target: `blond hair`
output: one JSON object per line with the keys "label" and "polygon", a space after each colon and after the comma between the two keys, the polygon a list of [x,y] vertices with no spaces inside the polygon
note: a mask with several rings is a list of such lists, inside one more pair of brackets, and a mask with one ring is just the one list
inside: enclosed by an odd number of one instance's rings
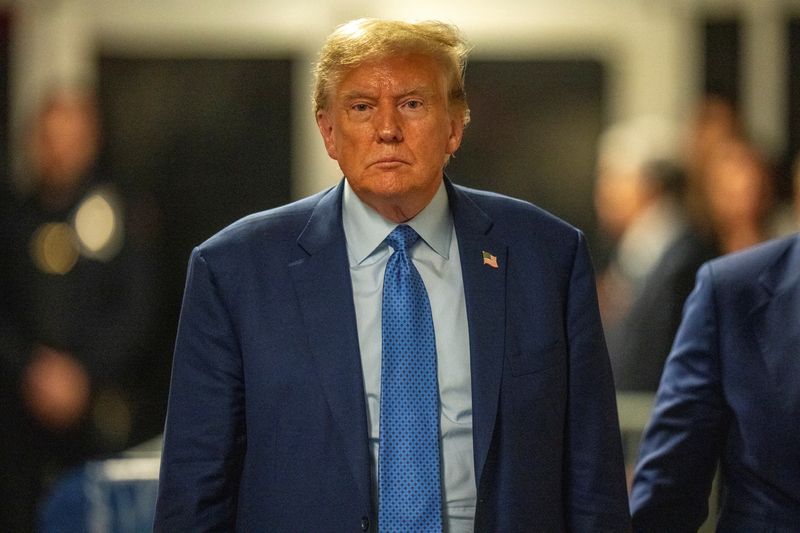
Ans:
{"label": "blond hair", "polygon": [[470,47],[456,26],[437,21],[408,22],[396,20],[361,18],[340,25],[328,38],[322,48],[314,70],[315,84],[313,97],[315,113],[327,107],[329,97],[344,74],[365,62],[400,54],[422,54],[436,59],[442,66],[448,79],[448,105],[461,114],[465,126],[469,121],[469,112],[464,85],[465,68]]}

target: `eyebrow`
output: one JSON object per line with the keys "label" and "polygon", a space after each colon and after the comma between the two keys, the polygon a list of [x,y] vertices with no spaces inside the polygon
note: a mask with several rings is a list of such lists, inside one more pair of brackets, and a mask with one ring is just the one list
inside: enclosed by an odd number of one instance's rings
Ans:
{"label": "eyebrow", "polygon": [[401,98],[412,95],[419,95],[427,97],[431,97],[435,95],[435,91],[430,87],[426,85],[422,85],[414,87],[410,89],[402,92],[398,97]]}
{"label": "eyebrow", "polygon": [[[435,91],[427,85],[418,85],[404,90],[393,97],[399,99],[414,95],[418,95],[426,97],[430,97],[435,95]],[[354,90],[343,94],[341,98],[345,101],[350,101],[360,99],[376,99],[375,93],[368,91]]]}
{"label": "eyebrow", "polygon": [[363,91],[359,91],[350,91],[342,95],[342,100],[348,101],[358,99],[375,99],[374,93],[371,93]]}

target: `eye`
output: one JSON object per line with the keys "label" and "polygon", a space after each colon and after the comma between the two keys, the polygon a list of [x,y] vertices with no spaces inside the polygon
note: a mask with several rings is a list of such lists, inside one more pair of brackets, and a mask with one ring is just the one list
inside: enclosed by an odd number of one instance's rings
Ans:
{"label": "eye", "polygon": [[423,101],[419,100],[412,99],[405,102],[404,105],[407,108],[411,110],[415,110],[420,109],[423,107]]}
{"label": "eye", "polygon": [[366,112],[369,108],[368,104],[364,103],[357,103],[352,105],[351,109],[357,112]]}

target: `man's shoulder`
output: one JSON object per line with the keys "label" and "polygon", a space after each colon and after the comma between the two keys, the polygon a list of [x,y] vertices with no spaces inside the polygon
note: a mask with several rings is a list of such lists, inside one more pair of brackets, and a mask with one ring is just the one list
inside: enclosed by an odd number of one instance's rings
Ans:
{"label": "man's shoulder", "polygon": [[791,236],[774,239],[712,260],[707,264],[713,272],[715,278],[721,282],[726,282],[736,280],[754,280],[766,269],[771,267],[793,251],[797,252],[800,247],[800,233]]}
{"label": "man's shoulder", "polygon": [[307,223],[314,209],[322,198],[327,194],[332,193],[331,188],[308,197],[277,207],[247,215],[224,228],[199,245],[198,249],[205,253],[213,253],[218,252],[229,253],[238,248],[245,248],[252,244],[256,243],[260,246],[267,244],[275,245],[282,242],[295,242]]}
{"label": "man's shoulder", "polygon": [[520,235],[533,236],[528,232],[534,232],[540,235],[547,235],[559,238],[569,235],[574,235],[580,231],[573,225],[550,212],[528,201],[494,192],[470,188],[454,184],[455,189],[471,201],[492,219],[493,223],[506,233],[513,235]]}
{"label": "man's shoulder", "polygon": [[716,296],[724,301],[740,302],[759,295],[765,289],[769,291],[777,290],[781,287],[800,282],[800,234],[794,236],[775,239],[710,261],[699,271],[698,280],[708,279]]}

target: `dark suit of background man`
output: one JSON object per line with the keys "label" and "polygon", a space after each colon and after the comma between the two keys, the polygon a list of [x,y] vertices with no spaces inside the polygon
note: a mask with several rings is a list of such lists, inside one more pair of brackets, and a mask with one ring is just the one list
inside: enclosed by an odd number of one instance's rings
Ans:
{"label": "dark suit of background man", "polygon": [[399,224],[407,224],[422,236],[409,252],[429,294],[435,332],[440,410],[441,518],[445,531],[625,531],[629,524],[621,449],[611,373],[597,307],[592,268],[582,232],[527,203],[454,185],[442,173],[448,157],[458,149],[469,116],[463,86],[467,47],[455,28],[438,22],[415,23],[363,19],[340,26],[324,44],[316,71],[316,118],[328,154],[338,162],[346,178],[336,187],[290,205],[244,218],[193,250],[176,346],[156,519],[157,531],[239,530],[244,531],[376,531],[381,498],[376,460],[380,452],[381,294],[384,266],[393,252],[383,240]]}
{"label": "dark suit of background man", "polygon": [[652,419],[644,437],[634,481],[631,507],[636,531],[659,532],[696,531],[708,513],[707,502],[715,469],[719,461],[724,487],[718,531],[777,532],[797,531],[800,523],[800,291],[800,235],[767,243],[708,263],[699,271],[696,286],[686,305],[685,314],[663,374]]}

